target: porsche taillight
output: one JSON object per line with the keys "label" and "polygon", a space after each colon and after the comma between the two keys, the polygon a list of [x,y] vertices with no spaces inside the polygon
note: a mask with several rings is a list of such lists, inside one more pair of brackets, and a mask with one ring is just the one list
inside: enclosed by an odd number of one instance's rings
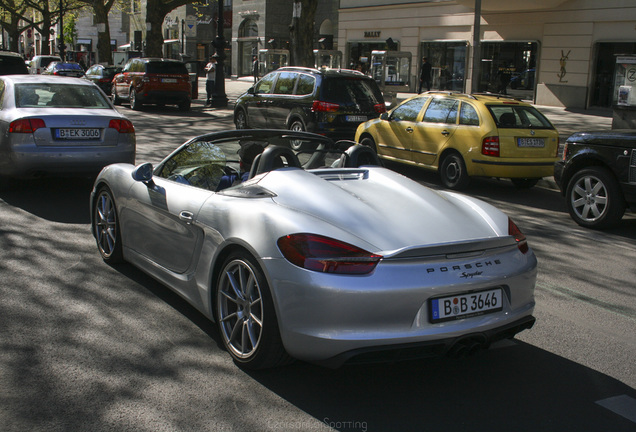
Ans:
{"label": "porsche taillight", "polygon": [[353,274],[358,275],[371,273],[383,256],[374,254],[347,243],[320,235],[300,233],[289,235],[279,238],[277,244],[284,257],[293,264],[304,269],[325,273],[346,274]]}
{"label": "porsche taillight", "polygon": [[487,137],[483,139],[482,144],[482,154],[484,155],[498,157],[500,156],[500,145],[498,136],[490,136],[492,137]]}
{"label": "porsche taillight", "polygon": [[44,120],[36,118],[32,118],[30,119],[22,119],[16,120],[10,123],[9,128],[9,133],[32,133],[37,129],[46,127]]}
{"label": "porsche taillight", "polygon": [[529,248],[525,235],[521,231],[513,221],[509,217],[509,235],[513,236],[517,242],[517,246],[522,253],[525,254],[528,252]]}
{"label": "porsche taillight", "polygon": [[134,128],[133,123],[126,119],[111,119],[109,123],[109,128],[111,128],[115,129],[120,133],[134,133]]}

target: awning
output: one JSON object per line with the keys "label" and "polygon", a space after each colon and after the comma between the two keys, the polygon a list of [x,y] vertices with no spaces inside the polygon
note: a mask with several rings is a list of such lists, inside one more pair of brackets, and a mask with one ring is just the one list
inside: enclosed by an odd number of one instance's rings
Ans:
{"label": "awning", "polygon": [[92,39],[77,39],[77,44],[80,45],[92,45]]}
{"label": "awning", "polygon": [[131,48],[131,43],[129,43],[127,44],[121,45],[117,48],[121,48],[126,49]]}
{"label": "awning", "polygon": [[180,41],[180,39],[167,39],[169,40],[164,40],[163,42],[164,44],[171,43],[179,43]]}

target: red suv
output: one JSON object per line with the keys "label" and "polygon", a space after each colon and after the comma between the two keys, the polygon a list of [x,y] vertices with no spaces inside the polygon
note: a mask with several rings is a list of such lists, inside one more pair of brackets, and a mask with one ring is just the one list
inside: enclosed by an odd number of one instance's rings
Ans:
{"label": "red suv", "polygon": [[128,101],[133,110],[138,110],[145,104],[155,104],[160,105],[175,104],[183,111],[189,111],[191,104],[191,84],[187,68],[184,63],[176,60],[157,58],[134,58],[127,62],[121,72],[113,78],[112,95],[114,104],[119,105],[123,101]]}

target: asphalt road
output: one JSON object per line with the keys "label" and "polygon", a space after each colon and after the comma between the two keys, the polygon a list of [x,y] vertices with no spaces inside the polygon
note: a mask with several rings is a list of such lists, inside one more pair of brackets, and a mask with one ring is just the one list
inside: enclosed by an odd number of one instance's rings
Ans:
{"label": "asphalt road", "polygon": [[[629,215],[612,231],[598,232],[580,229],[568,216],[560,194],[547,186],[519,192],[507,181],[484,180],[474,182],[467,193],[484,199],[508,213],[524,231],[539,260],[536,316],[537,324],[514,341],[502,343],[465,360],[445,359],[327,369],[299,362],[285,368],[245,373],[230,360],[213,325],[184,301],[157,282],[129,265],[110,267],[101,260],[90,232],[88,200],[92,182],[81,179],[53,179],[23,182],[0,196],[0,431],[17,431],[466,431],[636,431],[636,217]],[[139,145],[138,160],[156,162],[188,138],[211,130],[232,128],[230,110],[205,109],[195,104],[189,116],[172,109],[135,111],[121,107],[136,125]],[[389,166],[433,188],[441,188],[436,175],[408,168]]]}

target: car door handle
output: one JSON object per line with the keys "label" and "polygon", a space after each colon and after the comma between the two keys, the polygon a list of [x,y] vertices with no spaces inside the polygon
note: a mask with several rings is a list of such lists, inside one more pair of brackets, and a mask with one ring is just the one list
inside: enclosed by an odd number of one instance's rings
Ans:
{"label": "car door handle", "polygon": [[450,135],[449,131],[445,130],[444,130],[440,133],[445,136],[446,136]]}
{"label": "car door handle", "polygon": [[408,133],[412,133],[413,132],[413,128],[412,127],[408,127],[404,130]]}
{"label": "car door handle", "polygon": [[180,220],[181,220],[187,224],[192,224],[194,220],[194,216],[192,212],[186,211],[181,211],[179,215]]}

